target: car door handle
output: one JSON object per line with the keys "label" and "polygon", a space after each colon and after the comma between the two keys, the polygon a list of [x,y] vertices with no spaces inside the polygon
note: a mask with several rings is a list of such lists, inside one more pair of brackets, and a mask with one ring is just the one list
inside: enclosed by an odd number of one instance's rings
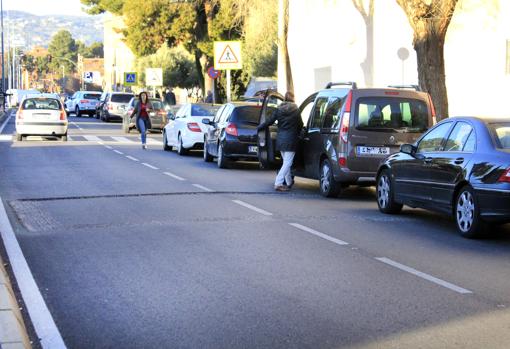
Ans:
{"label": "car door handle", "polygon": [[459,165],[463,163],[464,162],[464,158],[457,158],[454,162],[455,164],[459,164]]}
{"label": "car door handle", "polygon": [[425,163],[431,163],[433,159],[430,157],[426,157],[424,160]]}

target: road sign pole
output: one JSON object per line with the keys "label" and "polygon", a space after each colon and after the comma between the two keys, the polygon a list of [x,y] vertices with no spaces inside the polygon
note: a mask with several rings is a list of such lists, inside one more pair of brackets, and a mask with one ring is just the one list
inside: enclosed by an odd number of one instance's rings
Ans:
{"label": "road sign pole", "polygon": [[231,102],[231,71],[229,68],[227,71],[226,69],[227,79],[227,86],[226,88],[227,102]]}

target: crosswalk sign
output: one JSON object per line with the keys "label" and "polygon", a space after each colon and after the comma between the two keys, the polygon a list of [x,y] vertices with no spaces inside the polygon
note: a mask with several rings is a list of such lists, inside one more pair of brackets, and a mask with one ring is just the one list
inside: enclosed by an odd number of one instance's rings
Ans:
{"label": "crosswalk sign", "polygon": [[220,42],[214,42],[214,70],[223,70],[242,69],[242,62],[241,41],[222,41]]}
{"label": "crosswalk sign", "polygon": [[136,85],[137,81],[137,73],[135,72],[125,72],[124,75],[124,85],[128,86],[132,85]]}

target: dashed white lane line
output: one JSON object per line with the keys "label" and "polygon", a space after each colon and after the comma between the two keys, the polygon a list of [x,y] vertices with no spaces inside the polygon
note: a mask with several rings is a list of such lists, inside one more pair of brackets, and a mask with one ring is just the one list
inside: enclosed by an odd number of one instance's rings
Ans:
{"label": "dashed white lane line", "polygon": [[108,145],[104,145],[105,148],[112,150],[114,148]]}
{"label": "dashed white lane line", "polygon": [[288,224],[296,228],[314,235],[321,238],[342,246],[350,244],[342,240],[338,239],[337,239],[326,234],[322,233],[310,228],[300,224],[296,223],[290,223]]}
{"label": "dashed white lane line", "polygon": [[239,205],[254,211],[263,215],[270,216],[274,215],[273,214],[269,212],[259,208],[240,200],[231,200],[235,203]]}
{"label": "dashed white lane line", "polygon": [[103,145],[104,147],[104,143],[101,141],[96,142],[100,145]]}
{"label": "dashed white lane line", "polygon": [[184,181],[187,180],[183,178],[172,173],[168,172],[164,172],[164,174],[168,176],[178,180],[180,181]]}
{"label": "dashed white lane line", "polygon": [[125,157],[133,161],[140,161],[138,159],[128,155]]}
{"label": "dashed white lane line", "polygon": [[384,257],[374,258],[377,260],[401,270],[409,273],[431,282],[449,289],[461,294],[469,294],[474,293],[471,291],[456,285],[435,277],[412,268],[394,261],[388,258]]}
{"label": "dashed white lane line", "polygon": [[195,187],[202,190],[209,192],[213,192],[215,191],[199,184],[191,184]]}
{"label": "dashed white lane line", "polygon": [[124,153],[118,150],[114,149],[113,151],[118,154],[120,155],[124,155]]}
{"label": "dashed white lane line", "polygon": [[101,142],[101,139],[99,137],[91,135],[83,135],[83,136],[87,141],[100,142]]}
{"label": "dashed white lane line", "polygon": [[143,165],[154,170],[158,170],[160,169],[156,167],[147,163],[142,163],[142,165]]}

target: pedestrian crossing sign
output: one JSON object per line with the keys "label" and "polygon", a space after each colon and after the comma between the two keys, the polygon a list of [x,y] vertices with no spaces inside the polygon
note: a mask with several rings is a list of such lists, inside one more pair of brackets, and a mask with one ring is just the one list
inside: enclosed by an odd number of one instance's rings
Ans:
{"label": "pedestrian crossing sign", "polygon": [[242,46],[240,41],[219,41],[214,43],[214,70],[223,70],[242,69],[242,54],[241,50]]}
{"label": "pedestrian crossing sign", "polygon": [[137,73],[135,72],[125,72],[124,75],[124,85],[128,86],[135,85],[136,85],[137,81]]}

